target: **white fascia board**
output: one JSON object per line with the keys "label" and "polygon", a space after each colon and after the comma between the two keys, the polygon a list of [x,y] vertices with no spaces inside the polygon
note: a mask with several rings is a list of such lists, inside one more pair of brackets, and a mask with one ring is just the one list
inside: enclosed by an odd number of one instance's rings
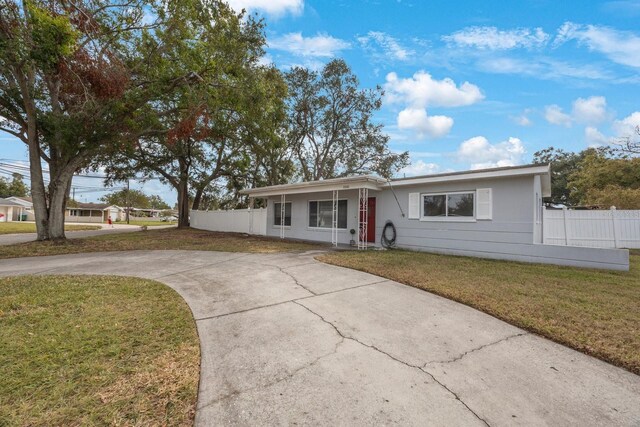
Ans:
{"label": "white fascia board", "polygon": [[367,182],[365,183],[349,183],[329,185],[300,187],[289,188],[273,189],[267,187],[263,189],[260,188],[247,190],[242,190],[240,194],[245,194],[251,197],[270,197],[283,195],[315,193],[324,192],[328,192],[336,190],[343,191],[357,190],[361,188],[366,188],[370,190],[377,191],[382,190],[381,185],[373,183]]}
{"label": "white fascia board", "polygon": [[19,197],[12,196],[5,199],[13,202],[21,206],[26,207],[32,207],[33,205],[32,203],[25,200],[19,198]]}
{"label": "white fascia board", "polygon": [[265,187],[241,190],[240,194],[248,195],[251,197],[267,197],[285,194],[297,194],[312,193],[339,190],[349,190],[362,188],[366,188],[372,190],[381,190],[386,181],[380,178],[371,176],[350,177],[317,181],[306,182]]}
{"label": "white fascia board", "polygon": [[395,187],[422,184],[447,182],[464,181],[505,177],[523,176],[532,175],[545,175],[550,176],[550,168],[548,164],[541,166],[529,167],[518,169],[514,169],[491,171],[466,172],[458,174],[453,173],[449,174],[422,177],[411,179],[404,179],[395,181],[391,180],[391,185]]}

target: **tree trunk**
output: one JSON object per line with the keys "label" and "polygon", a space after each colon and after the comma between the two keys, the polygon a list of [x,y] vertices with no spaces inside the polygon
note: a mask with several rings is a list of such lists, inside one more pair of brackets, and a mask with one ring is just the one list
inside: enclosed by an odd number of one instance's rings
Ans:
{"label": "tree trunk", "polygon": [[27,119],[27,140],[30,169],[30,187],[36,224],[37,240],[45,240],[49,239],[49,229],[47,199],[42,171],[38,130],[36,119],[36,107],[32,97],[32,90],[34,78],[34,73],[30,70],[25,77],[17,73],[17,78],[24,101],[24,106]]}
{"label": "tree trunk", "polygon": [[53,181],[50,187],[49,225],[49,238],[53,240],[62,240],[66,238],[64,226],[65,222],[65,217],[66,205],[71,182],[73,175],[73,170],[67,167],[68,170],[62,171],[58,177]]}
{"label": "tree trunk", "polygon": [[202,188],[198,188],[195,193],[192,205],[192,210],[199,210],[203,195],[203,191],[204,192]]}
{"label": "tree trunk", "polygon": [[188,179],[185,177],[181,177],[178,186],[177,190],[178,194],[178,228],[182,228],[189,227],[189,207],[188,184]]}
{"label": "tree trunk", "polygon": [[50,238],[49,221],[49,212],[47,206],[47,201],[40,156],[39,145],[34,122],[33,131],[28,130],[28,136],[29,142],[28,147],[30,167],[30,187],[36,225],[37,240],[47,240]]}

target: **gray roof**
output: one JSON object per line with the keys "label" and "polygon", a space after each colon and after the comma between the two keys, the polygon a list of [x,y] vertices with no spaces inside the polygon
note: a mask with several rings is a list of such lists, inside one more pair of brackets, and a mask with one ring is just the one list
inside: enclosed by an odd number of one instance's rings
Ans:
{"label": "gray roof", "polygon": [[24,207],[24,206],[15,202],[2,198],[0,198],[0,206],[11,206],[20,207]]}

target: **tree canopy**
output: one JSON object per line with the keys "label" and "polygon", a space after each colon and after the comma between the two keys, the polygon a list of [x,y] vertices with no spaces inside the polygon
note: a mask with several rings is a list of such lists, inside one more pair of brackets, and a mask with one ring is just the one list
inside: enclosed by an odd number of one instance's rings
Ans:
{"label": "tree canopy", "polygon": [[583,157],[577,169],[570,175],[568,184],[571,189],[573,197],[579,200],[579,204],[586,205],[596,205],[608,208],[612,206],[623,209],[640,209],[640,158],[613,158],[606,155],[606,151],[591,149],[583,151]]}
{"label": "tree canopy", "polygon": [[166,210],[171,208],[167,203],[163,201],[161,197],[157,195],[146,195],[143,191],[135,189],[124,189],[110,193],[100,198],[100,200],[111,205],[116,205],[122,207],[131,207],[143,209],[149,209]]}
{"label": "tree canopy", "polygon": [[0,197],[4,198],[13,196],[22,197],[28,196],[29,190],[26,184],[24,183],[22,175],[18,173],[13,173],[11,181],[3,177],[0,177]]}
{"label": "tree canopy", "polygon": [[[269,127],[263,125],[270,112],[278,109],[286,90],[276,69],[259,65],[265,42],[262,23],[242,14],[237,14],[224,2],[210,1],[204,9],[187,1],[170,3],[166,9],[158,12],[162,17],[162,23],[152,31],[145,32],[137,49],[136,67],[136,79],[142,82],[154,82],[152,86],[143,90],[145,100],[132,119],[134,144],[112,157],[106,170],[117,180],[135,172],[156,176],[176,189],[178,196],[179,226],[188,225],[190,199],[197,210],[203,195],[218,178],[244,175],[250,159],[249,152],[253,143],[269,143],[269,136],[262,136]],[[165,47],[158,53],[158,46]]]}
{"label": "tree canopy", "polygon": [[[73,174],[87,166],[102,154],[116,146],[121,129],[134,105],[123,103],[123,95],[132,85],[130,71],[127,67],[127,56],[131,53],[132,39],[140,34],[146,11],[152,6],[147,2],[136,0],[119,3],[108,0],[80,0],[72,2],[53,2],[41,0],[20,1],[2,0],[0,7],[0,114],[5,120],[0,123],[0,130],[17,137],[27,146],[30,165],[30,185],[34,206],[38,239],[64,239],[64,213]],[[47,163],[50,177],[45,185],[41,161]]]}
{"label": "tree canopy", "polygon": [[274,66],[261,63],[265,41],[263,22],[243,13],[236,13],[222,0],[179,0],[168,2],[149,0],[130,0],[120,3],[107,0],[81,0],[70,2],[0,0],[0,118],[0,131],[16,136],[28,148],[30,167],[29,177],[39,239],[64,239],[64,215],[74,173],[105,166],[109,184],[133,176],[156,177],[175,188],[178,194],[179,227],[188,225],[189,209],[214,206],[233,207],[243,203],[238,190],[251,186],[280,184],[296,180],[315,180],[362,173],[374,173],[388,177],[408,163],[408,153],[392,153],[388,147],[389,138],[372,118],[381,105],[382,88],[361,89],[357,78],[343,59],[333,59],[319,72],[296,67],[284,75]]}
{"label": "tree canopy", "polygon": [[552,195],[549,201],[570,206],[596,206],[607,208],[614,206],[623,209],[640,209],[640,158],[622,156],[615,150],[609,147],[590,148],[578,153],[568,152],[551,147],[534,153],[534,163],[550,163],[552,174]]}
{"label": "tree canopy", "polygon": [[360,89],[358,79],[343,59],[335,59],[327,63],[319,73],[303,67],[293,67],[285,76],[289,89],[289,97],[287,101],[288,113],[287,143],[291,150],[300,174],[303,180],[317,180],[363,173],[376,173],[384,177],[389,177],[395,172],[408,164],[408,153],[393,153],[388,148],[389,137],[383,132],[382,125],[373,122],[373,114],[380,109],[383,92],[379,86],[373,89]]}

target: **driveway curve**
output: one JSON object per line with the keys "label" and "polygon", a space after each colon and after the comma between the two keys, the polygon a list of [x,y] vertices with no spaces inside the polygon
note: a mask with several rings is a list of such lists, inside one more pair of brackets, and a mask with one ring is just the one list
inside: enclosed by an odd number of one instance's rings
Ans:
{"label": "driveway curve", "polygon": [[320,263],[314,259],[316,253],[258,254],[186,251],[132,251],[0,260],[0,275],[37,274],[99,274],[133,276],[161,281],[179,292],[191,307],[201,340],[202,357],[196,426],[237,424],[268,425],[279,424],[366,425],[377,424],[432,425],[640,425],[640,377],[629,372],[531,334],[464,305],[369,274]]}

